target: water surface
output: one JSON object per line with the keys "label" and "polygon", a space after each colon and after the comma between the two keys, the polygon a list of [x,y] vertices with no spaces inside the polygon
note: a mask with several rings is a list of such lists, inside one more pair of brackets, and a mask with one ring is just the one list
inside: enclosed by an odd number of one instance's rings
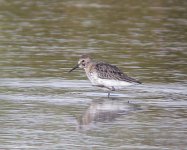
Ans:
{"label": "water surface", "polygon": [[[131,1],[127,0],[121,1],[104,0],[88,1],[84,0],[74,1],[48,1],[28,1],[20,0],[8,1],[0,0],[0,124],[0,149],[87,149],[102,150],[106,149],[151,150],[161,150],[186,149],[187,133],[187,71],[186,67],[187,61],[187,42],[186,27],[187,23],[186,12],[187,4],[185,0],[177,1]],[[93,58],[114,64],[129,75],[143,82],[142,85],[129,87],[122,91],[111,93],[111,99],[107,99],[107,92],[91,86],[82,69],[71,73],[67,73],[77,62],[79,56],[88,52]]]}

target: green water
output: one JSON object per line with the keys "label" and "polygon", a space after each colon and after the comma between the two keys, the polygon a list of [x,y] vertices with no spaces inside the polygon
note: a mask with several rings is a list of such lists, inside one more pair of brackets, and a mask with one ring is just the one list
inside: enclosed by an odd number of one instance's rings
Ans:
{"label": "green water", "polygon": [[[137,1],[123,0],[119,1],[109,0],[79,0],[75,1],[69,0],[38,1],[14,0],[0,0],[0,149],[53,149],[108,150],[112,149],[122,150],[126,149],[131,150],[161,150],[186,149],[187,133],[187,53],[187,16],[187,4],[185,0],[177,1],[163,0],[153,1]],[[129,75],[143,82],[141,86],[131,86],[122,91],[112,93],[109,100],[105,91],[92,87],[82,70],[73,71],[71,74],[67,72],[77,63],[79,56],[88,52],[92,57],[115,65]]]}

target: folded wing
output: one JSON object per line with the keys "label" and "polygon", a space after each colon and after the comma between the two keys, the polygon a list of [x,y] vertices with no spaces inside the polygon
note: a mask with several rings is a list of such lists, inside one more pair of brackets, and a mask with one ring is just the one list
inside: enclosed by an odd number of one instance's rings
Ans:
{"label": "folded wing", "polygon": [[97,63],[95,67],[96,70],[99,78],[106,79],[110,79],[124,81],[132,83],[135,82],[133,83],[137,83],[141,84],[141,82],[135,79],[128,76],[121,71],[116,66],[112,65],[102,62],[98,63]]}

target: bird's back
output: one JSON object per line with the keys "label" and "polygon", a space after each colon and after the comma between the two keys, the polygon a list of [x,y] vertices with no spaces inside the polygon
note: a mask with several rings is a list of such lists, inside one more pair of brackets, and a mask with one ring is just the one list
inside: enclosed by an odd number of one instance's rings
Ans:
{"label": "bird's back", "polygon": [[113,65],[107,63],[101,62],[97,63],[95,65],[95,71],[96,71],[99,78],[103,79],[114,80],[123,81],[131,83],[138,83],[140,84],[141,82],[135,79],[130,77],[125,74],[117,67]]}

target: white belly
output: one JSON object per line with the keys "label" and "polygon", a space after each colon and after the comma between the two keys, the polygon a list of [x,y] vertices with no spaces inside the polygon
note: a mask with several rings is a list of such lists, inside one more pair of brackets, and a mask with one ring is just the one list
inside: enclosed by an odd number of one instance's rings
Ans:
{"label": "white belly", "polygon": [[104,86],[109,88],[113,87],[117,90],[118,89],[124,88],[122,87],[133,85],[133,83],[126,82],[124,81],[116,80],[108,79],[104,79],[98,78],[97,74],[93,73],[88,75],[87,75],[92,84],[98,86]]}
{"label": "white belly", "polygon": [[133,85],[133,84],[128,82],[116,80],[102,79],[99,78],[98,81],[98,83],[108,87],[112,87],[112,86],[116,87],[120,87]]}

